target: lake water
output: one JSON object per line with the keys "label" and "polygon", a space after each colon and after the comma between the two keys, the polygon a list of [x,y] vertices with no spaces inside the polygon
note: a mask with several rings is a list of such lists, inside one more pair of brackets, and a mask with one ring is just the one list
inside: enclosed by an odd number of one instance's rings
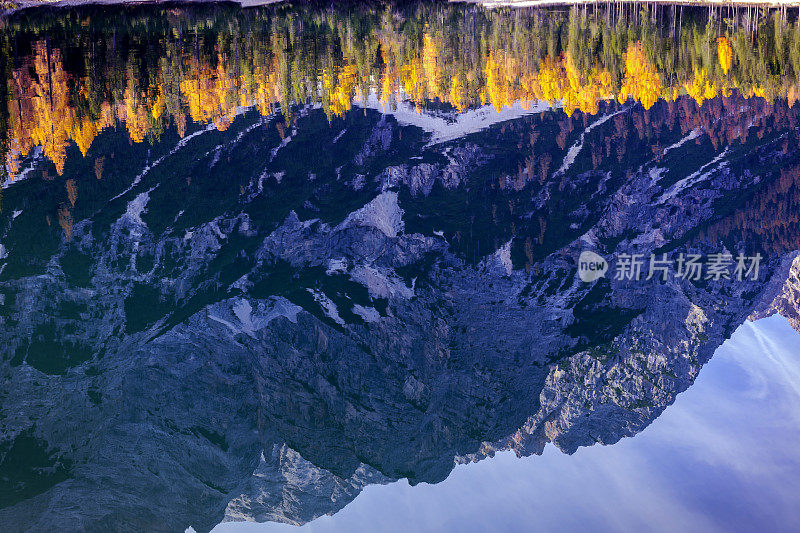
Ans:
{"label": "lake water", "polygon": [[796,10],[627,4],[550,8],[487,9],[479,4],[407,3],[279,4],[247,8],[227,3],[31,8],[4,14],[0,27],[0,148],[4,159],[0,209],[0,524],[8,531],[248,531],[273,529],[380,530],[792,530],[799,521],[800,454],[796,452],[800,336],[800,29]]}

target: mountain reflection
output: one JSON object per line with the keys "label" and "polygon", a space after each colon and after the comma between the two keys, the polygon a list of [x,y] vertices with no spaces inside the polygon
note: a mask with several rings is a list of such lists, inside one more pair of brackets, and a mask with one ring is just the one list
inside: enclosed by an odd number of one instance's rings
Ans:
{"label": "mountain reflection", "polygon": [[[482,460],[500,450],[539,455],[548,441],[567,453],[596,443],[611,444],[642,430],[691,385],[702,366],[743,321],[782,312],[798,328],[800,107],[794,105],[800,68],[800,28],[782,12],[642,6],[556,10],[484,10],[477,6],[403,4],[346,8],[284,5],[244,10],[227,5],[22,11],[4,21],[2,129],[7,164],[0,215],[0,521],[12,530],[208,530],[224,519],[304,523],[342,508],[370,483],[442,481],[457,463]],[[758,275],[626,279],[612,274],[584,283],[579,258],[583,251],[597,253],[618,270],[626,255],[658,256],[678,265],[684,257],[726,255],[762,258]]]}

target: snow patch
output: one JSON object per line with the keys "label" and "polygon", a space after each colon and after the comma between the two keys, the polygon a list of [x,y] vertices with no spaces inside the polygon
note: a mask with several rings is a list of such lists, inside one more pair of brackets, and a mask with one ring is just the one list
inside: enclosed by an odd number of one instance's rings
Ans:
{"label": "snow patch", "polygon": [[222,150],[221,146],[214,150],[214,156],[209,166],[209,168],[211,168],[215,167],[218,163],[220,159]]}
{"label": "snow patch", "polygon": [[36,166],[37,162],[43,158],[43,150],[41,146],[36,146],[32,151],[30,158],[30,165],[14,176],[10,176],[9,167],[3,163],[6,167],[7,174],[9,178],[6,182],[0,183],[0,188],[5,189],[16,183],[26,180],[28,175]]}
{"label": "snow patch", "polygon": [[451,118],[418,112],[415,107],[404,101],[399,101],[394,109],[387,106],[380,102],[375,91],[372,91],[366,101],[361,103],[363,107],[375,109],[386,115],[392,115],[400,124],[418,127],[432,134],[428,146],[438,144],[463,137],[470,134],[483,130],[495,124],[519,118],[527,115],[542,113],[553,108],[548,102],[525,102],[530,105],[526,108],[521,100],[511,106],[502,108],[499,112],[491,105],[487,105],[480,108],[459,113]]}
{"label": "snow patch", "polygon": [[[715,169],[711,168],[727,155],[729,149],[726,147],[722,152],[695,172],[683,179],[677,182],[658,199],[658,203],[661,204],[674,197],[685,189],[695,185],[708,178]],[[717,169],[723,167],[726,163],[723,162]]]}
{"label": "snow patch", "polygon": [[230,329],[234,335],[241,333],[243,333],[243,331],[232,323],[218,316],[209,314],[208,318],[222,324]]}
{"label": "snow patch", "polygon": [[597,237],[595,231],[595,227],[590,229],[578,239],[587,246],[594,247],[596,248],[598,244]]}
{"label": "snow patch", "polygon": [[228,148],[229,149],[237,145],[245,135],[251,132],[258,127],[264,125],[266,122],[262,116],[257,122],[245,128],[240,132]]}
{"label": "snow patch", "polygon": [[554,176],[559,176],[564,174],[573,163],[582,149],[586,134],[615,116],[627,110],[627,107],[614,113],[607,115],[588,126],[582,133],[579,140],[569,148],[560,168],[554,173]]}
{"label": "snow patch", "polygon": [[339,316],[338,309],[334,302],[329,299],[325,294],[318,290],[307,288],[306,290],[311,293],[315,301],[319,303],[326,315],[339,325],[344,326],[346,322]]}
{"label": "snow patch", "polygon": [[347,218],[337,229],[353,225],[374,227],[382,232],[387,236],[393,238],[397,237],[404,229],[404,223],[402,219],[403,212],[398,203],[398,196],[397,192],[391,191],[385,191],[380,194],[370,202],[360,209],[350,214]]}
{"label": "snow patch", "polygon": [[347,267],[348,263],[346,258],[340,258],[336,259],[329,259],[326,274],[331,275],[338,273],[343,273],[347,271]]}
{"label": "snow patch", "polygon": [[243,330],[251,336],[254,336],[254,326],[251,318],[252,306],[246,299],[238,299],[234,305],[233,310],[234,314],[239,320],[243,326]]}
{"label": "snow patch", "polygon": [[271,150],[269,162],[271,163],[275,158],[280,151],[282,149],[288,145],[291,141],[296,133],[296,129],[293,128],[289,135],[287,135],[282,139],[280,144]]}
{"label": "snow patch", "polygon": [[677,142],[664,149],[661,155],[664,155],[668,152],[674,149],[678,148],[687,142],[695,139],[700,136],[702,132],[697,129],[693,130],[686,136]]}
{"label": "snow patch", "polygon": [[655,185],[663,176],[666,171],[666,169],[662,167],[653,167],[648,170],[648,176],[650,179],[650,186]]}
{"label": "snow patch", "polygon": [[378,322],[381,317],[379,312],[375,308],[371,307],[365,307],[358,304],[355,304],[352,309],[354,314],[361,316],[365,322],[371,323]]}
{"label": "snow patch", "polygon": [[268,326],[270,322],[280,317],[286,317],[291,323],[296,323],[298,314],[303,309],[282,297],[274,297],[266,302],[259,302],[255,310],[249,301],[243,298],[236,299],[230,308],[215,306],[217,313],[213,314],[209,311],[208,318],[228,327],[234,335],[242,333],[254,338],[255,332]]}
{"label": "snow patch", "polygon": [[[179,150],[186,146],[190,140],[200,135],[217,129],[215,124],[212,122],[205,127],[181,139],[169,153],[159,158],[151,165],[147,165],[139,175],[138,174],[129,187],[125,190],[111,199],[113,201],[125,195],[139,184],[143,177],[167,158],[173,155]],[[235,114],[237,115],[241,113],[244,109],[237,109]]]}
{"label": "snow patch", "polygon": [[505,244],[496,251],[495,255],[500,262],[505,268],[507,275],[511,275],[513,271],[513,264],[511,258],[511,249],[513,238]]}
{"label": "snow patch", "polygon": [[126,212],[123,217],[138,225],[145,226],[141,216],[146,210],[146,206],[149,201],[149,194],[153,189],[139,194],[131,201],[127,204]]}
{"label": "snow patch", "polygon": [[282,297],[274,297],[271,302],[270,306],[263,315],[259,316],[254,319],[254,324],[257,330],[264,327],[271,321],[280,317],[284,317],[293,323],[297,324],[297,314],[302,311],[301,307]]}
{"label": "snow patch", "polygon": [[356,282],[366,287],[373,298],[385,298],[398,297],[406,299],[411,299],[414,295],[414,289],[407,286],[392,270],[386,269],[380,269],[370,265],[362,265],[354,268],[351,272],[351,279]]}

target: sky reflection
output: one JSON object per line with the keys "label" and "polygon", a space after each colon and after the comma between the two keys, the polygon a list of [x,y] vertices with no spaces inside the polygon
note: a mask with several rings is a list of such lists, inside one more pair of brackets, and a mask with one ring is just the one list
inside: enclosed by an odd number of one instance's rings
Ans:
{"label": "sky reflection", "polygon": [[[796,444],[800,439],[800,337],[783,318],[777,316],[741,326],[703,369],[695,384],[642,433],[615,445],[581,448],[570,458],[549,445],[543,456],[518,459],[508,451],[481,463],[457,467],[447,480],[437,485],[422,484],[412,488],[405,480],[388,486],[368,486],[357,499],[334,516],[325,516],[302,527],[299,531],[484,531],[577,530],[610,531],[644,529],[652,531],[783,531],[800,522],[800,454]],[[222,523],[213,532],[298,531],[296,527],[282,524]]]}

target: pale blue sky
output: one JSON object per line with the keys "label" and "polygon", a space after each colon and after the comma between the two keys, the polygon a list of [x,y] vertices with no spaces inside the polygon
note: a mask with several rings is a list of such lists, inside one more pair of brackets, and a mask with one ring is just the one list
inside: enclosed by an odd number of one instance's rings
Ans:
{"label": "pale blue sky", "polygon": [[307,532],[412,531],[603,531],[787,531],[800,529],[800,337],[783,318],[775,317],[743,325],[703,369],[695,384],[642,433],[615,445],[587,447],[568,457],[549,445],[543,456],[519,459],[507,452],[476,464],[458,466],[445,482],[411,487],[404,480],[387,486],[369,486],[345,509],[299,528],[280,524],[227,523],[214,528],[215,533]]}

